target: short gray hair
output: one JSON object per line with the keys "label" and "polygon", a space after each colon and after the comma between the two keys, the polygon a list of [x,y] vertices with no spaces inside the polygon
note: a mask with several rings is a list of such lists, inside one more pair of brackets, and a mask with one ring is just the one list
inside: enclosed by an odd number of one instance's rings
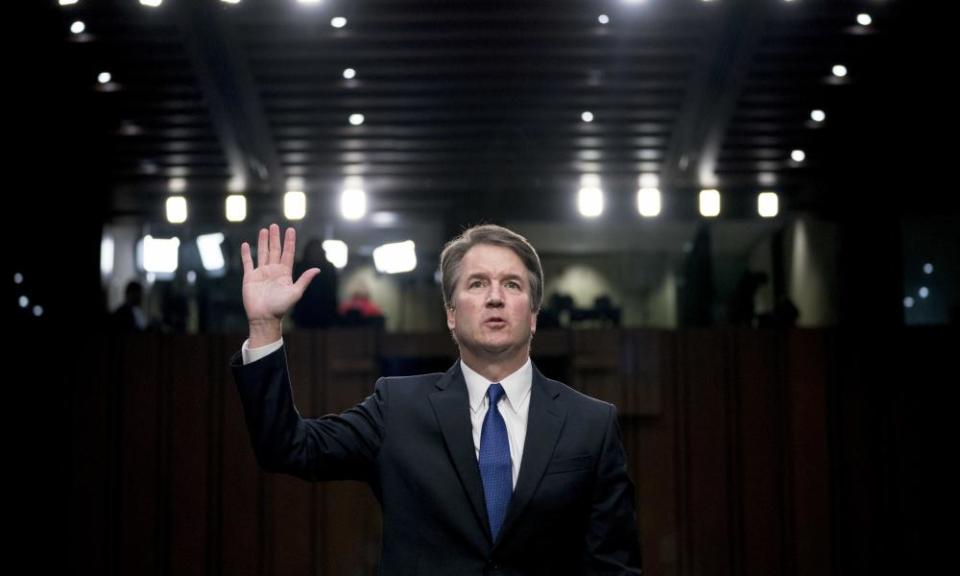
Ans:
{"label": "short gray hair", "polygon": [[442,290],[445,308],[449,309],[453,300],[455,288],[459,278],[462,259],[471,248],[477,245],[488,245],[501,246],[512,250],[520,259],[527,270],[530,289],[530,305],[533,312],[539,311],[543,296],[543,273],[540,260],[533,246],[522,236],[506,228],[491,224],[472,226],[466,230],[459,236],[446,244],[441,254],[440,261]]}

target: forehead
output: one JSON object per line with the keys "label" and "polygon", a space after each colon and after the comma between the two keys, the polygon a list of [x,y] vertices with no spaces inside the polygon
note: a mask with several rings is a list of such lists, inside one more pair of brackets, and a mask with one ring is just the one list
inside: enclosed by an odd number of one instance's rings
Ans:
{"label": "forehead", "polygon": [[513,275],[525,278],[526,269],[520,257],[511,249],[495,245],[480,244],[470,248],[465,254],[460,264],[460,277],[467,277],[476,274],[481,274],[491,276],[500,276]]}

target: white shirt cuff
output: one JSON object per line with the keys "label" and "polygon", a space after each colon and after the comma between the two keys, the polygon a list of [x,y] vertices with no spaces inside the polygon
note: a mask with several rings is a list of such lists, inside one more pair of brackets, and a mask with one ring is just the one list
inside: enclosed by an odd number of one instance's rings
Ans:
{"label": "white shirt cuff", "polygon": [[283,346],[283,338],[281,337],[278,341],[262,346],[254,348],[249,348],[249,338],[244,341],[241,348],[242,358],[243,364],[246,365],[261,359],[279,349]]}

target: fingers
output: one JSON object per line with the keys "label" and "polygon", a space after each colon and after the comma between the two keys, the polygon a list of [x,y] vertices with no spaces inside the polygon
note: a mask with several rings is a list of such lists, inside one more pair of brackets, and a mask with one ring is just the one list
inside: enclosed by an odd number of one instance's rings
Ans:
{"label": "fingers", "polygon": [[[284,264],[292,269],[294,262],[296,238],[294,229],[291,227],[286,230],[284,245],[281,247],[280,239],[280,228],[276,223],[272,223],[268,228],[261,229],[259,232],[257,254],[257,268],[270,264]],[[244,243],[241,248],[241,257],[247,256],[244,260],[244,273],[248,271],[247,265],[249,264],[249,270],[253,271],[253,263],[249,253],[249,246]],[[245,254],[243,246],[247,246]]]}
{"label": "fingers", "polygon": [[268,233],[267,229],[262,229],[259,231],[257,257],[257,268],[261,267],[269,263]]}
{"label": "fingers", "polygon": [[281,264],[292,269],[294,264],[296,237],[294,228],[290,227],[286,230],[283,251],[281,257]]}
{"label": "fingers", "polygon": [[241,246],[241,256],[243,268],[243,272],[244,276],[245,276],[253,271],[253,264],[249,245],[247,242],[243,242]]}
{"label": "fingers", "polygon": [[269,264],[279,264],[281,259],[281,251],[282,253],[280,238],[280,227],[276,224],[271,224],[269,230]]}

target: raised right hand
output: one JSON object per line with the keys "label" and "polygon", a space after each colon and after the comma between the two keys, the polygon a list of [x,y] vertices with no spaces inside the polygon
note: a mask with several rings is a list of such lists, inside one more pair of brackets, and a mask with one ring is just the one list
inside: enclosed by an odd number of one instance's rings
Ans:
{"label": "raised right hand", "polygon": [[241,246],[241,255],[243,266],[242,295],[244,308],[251,326],[267,324],[279,325],[283,317],[302,296],[306,288],[315,276],[321,272],[318,268],[312,268],[305,271],[295,283],[292,278],[296,239],[295,231],[292,227],[287,228],[282,249],[280,241],[280,227],[276,224],[271,224],[269,230],[261,229],[259,233],[257,259],[259,264],[254,267],[250,246],[246,241]]}

